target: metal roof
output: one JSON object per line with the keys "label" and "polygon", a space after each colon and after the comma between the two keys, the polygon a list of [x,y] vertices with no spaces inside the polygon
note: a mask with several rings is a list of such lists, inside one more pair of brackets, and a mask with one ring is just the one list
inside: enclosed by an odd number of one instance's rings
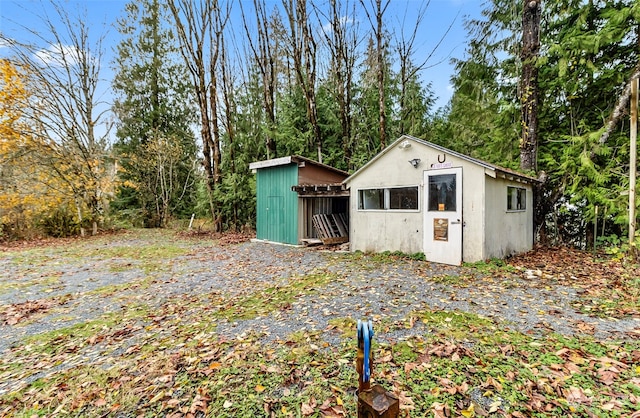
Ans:
{"label": "metal roof", "polygon": [[350,174],[344,171],[302,156],[293,155],[290,156],[266,160],[251,163],[248,167],[252,170],[255,170],[265,168],[278,166],[285,165],[293,163],[308,163],[331,171],[347,176]]}

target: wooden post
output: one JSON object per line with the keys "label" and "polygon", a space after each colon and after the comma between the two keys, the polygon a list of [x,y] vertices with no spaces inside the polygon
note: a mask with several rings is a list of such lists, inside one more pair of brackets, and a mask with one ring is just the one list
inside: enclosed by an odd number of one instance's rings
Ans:
{"label": "wooden post", "polygon": [[631,102],[630,117],[631,121],[630,140],[630,147],[629,200],[629,245],[631,257],[636,260],[637,252],[635,245],[636,213],[635,197],[637,154],[637,135],[638,113],[638,87],[639,79],[636,78],[631,81]]}

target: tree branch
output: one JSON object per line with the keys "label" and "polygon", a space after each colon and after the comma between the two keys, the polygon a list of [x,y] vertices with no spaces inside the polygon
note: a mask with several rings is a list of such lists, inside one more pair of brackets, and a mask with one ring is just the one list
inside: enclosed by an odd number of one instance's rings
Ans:
{"label": "tree branch", "polygon": [[[602,145],[606,143],[613,132],[616,126],[626,113],[627,108],[631,94],[631,81],[640,77],[640,64],[634,70],[631,76],[627,82],[622,93],[618,99],[617,103],[610,116],[605,126],[605,130],[601,135],[598,141],[599,145]],[[592,157],[594,153],[592,150]]]}

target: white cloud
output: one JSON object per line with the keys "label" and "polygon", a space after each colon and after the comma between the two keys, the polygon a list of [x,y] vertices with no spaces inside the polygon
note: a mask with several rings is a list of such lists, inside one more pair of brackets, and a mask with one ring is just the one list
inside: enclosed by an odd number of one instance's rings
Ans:
{"label": "white cloud", "polygon": [[[348,16],[342,16],[340,19],[340,25],[344,27],[351,25],[355,23],[355,20]],[[322,30],[323,32],[328,34],[332,32],[333,31],[333,27],[332,22],[327,22],[322,26]]]}
{"label": "white cloud", "polygon": [[67,66],[74,66],[79,63],[82,52],[74,47],[69,45],[53,44],[48,47],[48,48],[40,50],[34,53],[34,58],[39,61],[48,66],[55,66],[60,67]]}
{"label": "white cloud", "polygon": [[5,48],[9,48],[11,45],[11,41],[7,39],[3,38],[0,37],[0,49]]}

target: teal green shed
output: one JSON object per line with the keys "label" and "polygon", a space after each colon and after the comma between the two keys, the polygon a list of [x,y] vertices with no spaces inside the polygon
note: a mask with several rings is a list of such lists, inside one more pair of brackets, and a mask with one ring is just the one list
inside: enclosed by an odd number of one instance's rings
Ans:
{"label": "teal green shed", "polygon": [[301,156],[290,156],[251,163],[249,167],[256,175],[256,194],[257,208],[256,231],[257,239],[272,242],[296,245],[301,243],[304,239],[313,238],[315,234],[311,219],[314,214],[325,213],[344,212],[348,210],[348,192],[342,186],[342,181],[347,177],[348,173]]}

